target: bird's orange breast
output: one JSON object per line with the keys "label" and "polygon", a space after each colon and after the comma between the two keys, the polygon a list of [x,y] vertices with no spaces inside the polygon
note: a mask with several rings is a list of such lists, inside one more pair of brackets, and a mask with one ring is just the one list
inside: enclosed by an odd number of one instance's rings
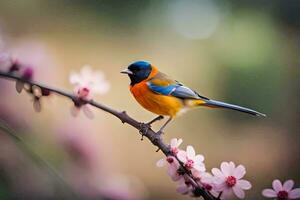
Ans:
{"label": "bird's orange breast", "polygon": [[161,115],[174,116],[184,107],[183,102],[179,99],[175,97],[171,96],[161,95],[153,92],[148,88],[147,83],[146,81],[143,81],[139,83],[134,85],[135,86],[130,86],[130,90],[133,95],[138,102],[146,109],[156,114]]}

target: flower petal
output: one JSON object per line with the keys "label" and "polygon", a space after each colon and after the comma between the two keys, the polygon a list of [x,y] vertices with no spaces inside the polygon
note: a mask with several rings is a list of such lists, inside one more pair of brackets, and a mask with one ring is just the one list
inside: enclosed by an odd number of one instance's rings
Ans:
{"label": "flower petal", "polygon": [[231,189],[227,188],[225,188],[222,192],[221,199],[224,200],[228,200],[231,193]]}
{"label": "flower petal", "polygon": [[185,163],[187,160],[187,153],[184,151],[180,150],[177,154],[177,158],[182,162]]}
{"label": "flower petal", "polygon": [[222,173],[220,169],[216,168],[214,168],[211,170],[213,175],[217,177],[221,177],[224,178],[225,177],[223,173]]}
{"label": "flower petal", "polygon": [[274,190],[270,189],[265,189],[262,191],[262,195],[266,197],[272,198],[277,197],[277,194]]}
{"label": "flower petal", "polygon": [[193,159],[195,156],[195,151],[193,147],[189,145],[188,147],[187,145],[187,149],[186,153],[187,151],[187,156],[189,159]]}
{"label": "flower petal", "polygon": [[69,79],[70,83],[73,84],[79,84],[80,82],[80,76],[74,72],[71,72]]}
{"label": "flower petal", "polygon": [[288,180],[284,182],[283,186],[283,190],[287,191],[287,192],[291,191],[294,185],[294,181],[292,180]]}
{"label": "flower petal", "polygon": [[276,180],[274,180],[272,184],[273,188],[277,193],[283,189],[282,184],[277,178]]}
{"label": "flower petal", "polygon": [[213,183],[214,177],[209,173],[205,172],[200,174],[202,175],[200,176],[201,178],[201,182],[203,183],[207,183],[208,184]]}
{"label": "flower petal", "polygon": [[163,158],[161,159],[156,162],[156,166],[159,167],[164,167],[166,163],[166,162],[165,158]]}
{"label": "flower petal", "polygon": [[243,199],[245,198],[245,194],[244,190],[239,187],[237,185],[232,188],[234,193],[238,198]]}
{"label": "flower petal", "polygon": [[183,185],[179,185],[176,190],[178,192],[182,194],[187,194],[189,192],[189,188],[185,185],[187,184],[181,184]]}
{"label": "flower petal", "polygon": [[218,184],[215,182],[214,181],[215,186],[215,190],[220,192],[223,191],[223,192],[227,189],[229,189],[226,183],[224,181]]}
{"label": "flower petal", "polygon": [[172,148],[177,147],[177,138],[172,138],[170,142],[171,149]]}
{"label": "flower petal", "polygon": [[250,182],[246,180],[238,180],[237,183],[238,186],[244,190],[249,190],[252,186]]}
{"label": "flower petal", "polygon": [[200,163],[204,161],[204,156],[200,154],[198,155],[196,155],[195,158],[195,162],[199,162]]}
{"label": "flower petal", "polygon": [[177,165],[172,164],[168,166],[167,173],[169,175],[173,181],[177,181],[181,179],[183,177],[181,176],[177,173],[178,167]]}
{"label": "flower petal", "polygon": [[237,169],[236,167],[233,172],[233,176],[237,178],[238,179],[240,179],[245,175],[246,171],[245,167],[243,165],[239,165],[238,167],[237,165]]}
{"label": "flower petal", "polygon": [[93,86],[92,88],[93,92],[100,94],[104,94],[108,92],[110,88],[110,84],[108,82],[104,81],[103,81],[97,85]]}
{"label": "flower petal", "polygon": [[205,172],[206,169],[203,163],[199,163],[201,164],[196,164],[194,165],[194,169],[195,169],[201,172]]}
{"label": "flower petal", "polygon": [[228,162],[222,162],[221,165],[221,169],[222,173],[226,176],[229,176],[230,174],[230,170],[231,168]]}
{"label": "flower petal", "polygon": [[289,194],[289,198],[291,199],[295,199],[300,198],[300,188],[296,188],[296,189],[291,190]]}
{"label": "flower petal", "polygon": [[235,169],[235,165],[234,162],[230,161],[229,163],[229,167],[230,169],[229,174],[232,175]]}
{"label": "flower petal", "polygon": [[93,119],[94,118],[94,114],[93,113],[88,105],[83,105],[82,108],[82,110],[86,117],[90,118],[88,119]]}

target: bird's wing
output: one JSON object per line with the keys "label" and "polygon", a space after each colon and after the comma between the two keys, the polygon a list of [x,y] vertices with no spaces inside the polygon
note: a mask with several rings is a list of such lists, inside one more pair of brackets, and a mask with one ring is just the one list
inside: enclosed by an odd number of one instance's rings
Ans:
{"label": "bird's wing", "polygon": [[151,79],[147,82],[148,88],[152,91],[159,94],[170,96],[172,96],[183,99],[204,99],[208,100],[208,98],[202,96],[193,90],[185,86],[179,82],[169,78],[165,75],[161,73]]}

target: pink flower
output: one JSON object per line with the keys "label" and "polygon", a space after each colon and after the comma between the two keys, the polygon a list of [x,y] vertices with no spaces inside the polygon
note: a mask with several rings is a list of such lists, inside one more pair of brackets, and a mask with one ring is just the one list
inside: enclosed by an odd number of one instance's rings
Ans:
{"label": "pink flower", "polygon": [[[78,97],[79,100],[90,100],[93,98],[94,94],[102,94],[106,93],[109,89],[110,85],[109,84],[104,78],[104,77],[103,73],[99,71],[95,71],[93,72],[90,67],[91,66],[84,66],[81,70],[79,74],[77,73],[72,72],[70,76],[70,83],[74,85],[75,86],[74,90],[74,94]],[[89,106],[89,105],[80,102],[80,101],[76,102],[74,101],[75,107],[74,105],[71,109],[71,113],[73,116],[77,116],[81,108],[82,108],[84,114],[89,118],[93,118],[94,116]]]}
{"label": "pink flower", "polygon": [[104,94],[108,91],[110,86],[108,82],[105,80],[104,75],[101,71],[92,71],[90,66],[85,65],[81,70],[80,73],[76,73],[72,72],[70,76],[70,83],[74,85],[75,87],[74,93],[80,98],[85,100],[89,100],[92,99],[93,95],[96,94]]}
{"label": "pink flower", "polygon": [[185,151],[179,151],[177,155],[178,159],[182,162],[183,162],[185,167],[190,170],[194,169],[199,171],[203,172],[206,170],[203,162],[204,160],[204,156],[199,154],[200,155],[196,155],[195,152],[194,148],[191,146],[187,146],[187,150]]}
{"label": "pink flower", "polygon": [[170,148],[171,152],[175,155],[177,155],[178,151],[179,153],[179,148],[178,148],[183,141],[180,137],[180,139],[174,138],[172,140],[171,138],[170,144]]}
{"label": "pink flower", "polygon": [[212,172],[215,177],[216,191],[222,192],[221,200],[222,199],[228,199],[228,197],[232,191],[238,198],[242,199],[246,196],[244,190],[248,190],[252,187],[249,181],[241,179],[245,174],[246,172],[245,167],[242,165],[235,167],[235,164],[232,162],[222,162],[221,166],[221,170],[217,168],[212,168]]}
{"label": "pink flower", "polygon": [[292,189],[294,185],[294,181],[293,180],[289,180],[285,181],[283,185],[282,184],[278,179],[274,180],[272,184],[273,188],[274,189],[265,189],[262,191],[262,195],[269,198],[275,198],[278,200],[282,200],[299,199],[300,197],[300,188]]}
{"label": "pink flower", "polygon": [[[182,177],[180,173],[179,172],[180,165],[176,158],[172,156],[168,156],[168,157],[160,159],[156,164],[158,167],[162,167],[167,165],[168,169],[167,170],[168,175],[172,178],[173,181],[177,181]],[[175,155],[179,152],[179,148],[178,148],[182,142],[182,139],[172,138],[170,141],[170,148],[171,152]]]}
{"label": "pink flower", "polygon": [[180,165],[176,158],[172,156],[167,156],[169,157],[163,158],[157,161],[156,165],[158,166],[156,167],[163,167],[167,165],[167,172],[169,176],[170,176],[173,181],[178,181],[182,176],[179,172]]}
{"label": "pink flower", "polygon": [[183,177],[181,177],[181,178],[178,183],[179,183],[176,190],[178,192],[181,194],[186,195],[193,195],[192,191],[193,189],[193,187],[190,182]]}

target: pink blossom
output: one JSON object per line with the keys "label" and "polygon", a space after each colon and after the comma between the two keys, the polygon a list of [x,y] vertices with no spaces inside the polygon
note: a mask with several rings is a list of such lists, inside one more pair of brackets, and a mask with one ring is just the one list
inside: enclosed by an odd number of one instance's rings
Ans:
{"label": "pink blossom", "polygon": [[180,194],[187,195],[193,195],[192,190],[193,192],[193,187],[190,182],[183,177],[182,176],[178,183],[178,185],[176,191],[180,193]]}
{"label": "pink blossom", "polygon": [[[180,164],[179,163],[176,158],[172,156],[168,156],[168,157],[160,159],[156,164],[158,167],[162,167],[167,165],[167,171],[168,175],[172,178],[173,181],[177,181],[182,177],[179,173]],[[179,147],[182,142],[182,139],[172,138],[170,141],[170,151],[175,155],[180,151],[178,147]]]}
{"label": "pink blossom", "polygon": [[[94,94],[102,94],[106,93],[109,89],[110,86],[108,82],[104,79],[104,75],[102,72],[98,71],[92,71],[90,67],[91,66],[85,66],[81,69],[80,73],[76,73],[72,72],[70,76],[70,83],[74,85],[75,86],[74,90],[74,94],[81,100],[90,100],[93,98]],[[92,118],[95,116],[94,115],[91,110],[89,105],[82,103],[79,101],[73,103],[76,105],[71,108],[71,113],[73,116],[77,116],[80,110],[81,108],[83,112],[88,118]]]}
{"label": "pink blossom", "polygon": [[167,173],[171,178],[173,181],[177,181],[182,177],[178,170],[179,170],[180,166],[179,162],[177,161],[175,157],[171,156],[167,156],[169,157],[163,158],[157,161],[156,165],[158,166],[156,167],[162,167],[167,166]]}
{"label": "pink blossom", "polygon": [[93,95],[96,94],[104,94],[108,91],[110,86],[108,82],[105,80],[104,75],[101,71],[92,71],[90,66],[85,65],[81,70],[80,73],[78,73],[72,72],[70,76],[70,83],[74,85],[75,87],[74,93],[80,98],[85,100],[89,100],[92,99]]}
{"label": "pink blossom", "polygon": [[187,150],[185,151],[179,151],[177,155],[178,159],[182,162],[183,162],[185,167],[190,170],[194,169],[199,171],[203,172],[206,170],[203,162],[204,160],[204,156],[199,154],[200,155],[196,155],[194,148],[191,146],[187,146]]}
{"label": "pink blossom", "polygon": [[222,192],[221,200],[222,199],[228,199],[229,196],[232,191],[238,198],[242,199],[246,196],[244,190],[248,190],[252,187],[249,181],[241,179],[244,175],[245,175],[246,171],[245,167],[242,165],[235,167],[235,164],[232,162],[222,162],[221,166],[221,170],[217,168],[212,168],[212,173],[215,177],[216,191],[221,192]]}
{"label": "pink blossom", "polygon": [[289,180],[285,181],[283,185],[282,184],[278,179],[274,180],[272,184],[273,188],[274,189],[265,189],[262,191],[262,195],[269,198],[275,198],[278,200],[282,200],[299,199],[300,197],[300,188],[298,188],[292,189],[294,185],[294,181],[293,180]]}
{"label": "pink blossom", "polygon": [[183,141],[180,137],[180,139],[175,138],[172,138],[170,142],[170,148],[171,152],[175,155],[177,155],[178,151],[179,153],[179,148],[178,148],[181,144]]}

